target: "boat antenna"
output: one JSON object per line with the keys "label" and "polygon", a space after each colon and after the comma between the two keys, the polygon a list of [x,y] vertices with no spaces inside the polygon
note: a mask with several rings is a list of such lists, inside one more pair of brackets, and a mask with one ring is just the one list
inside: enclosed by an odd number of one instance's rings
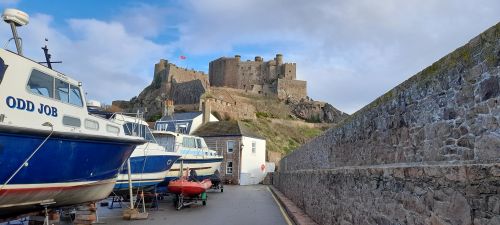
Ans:
{"label": "boat antenna", "polygon": [[38,62],[41,63],[46,63],[48,68],[52,69],[52,63],[62,63],[62,61],[53,61],[49,60],[51,59],[51,54],[48,53],[49,50],[47,45],[48,41],[48,40],[49,39],[45,38],[45,46],[41,48],[44,52],[45,57],[46,61],[47,62]]}
{"label": "boat antenna", "polygon": [[7,8],[9,9],[5,9],[2,15],[2,19],[7,23],[10,24],[13,36],[18,54],[22,56],[23,55],[22,50],[22,46],[21,39],[18,35],[17,30],[17,26],[23,26],[28,24],[29,22],[29,17],[26,13],[16,9]]}

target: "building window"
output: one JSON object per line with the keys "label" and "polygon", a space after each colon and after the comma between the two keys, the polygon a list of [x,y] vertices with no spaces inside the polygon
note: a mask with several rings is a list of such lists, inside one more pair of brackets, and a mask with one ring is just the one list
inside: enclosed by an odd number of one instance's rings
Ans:
{"label": "building window", "polygon": [[176,131],[177,133],[188,134],[188,123],[177,123],[175,124],[176,128]]}
{"label": "building window", "polygon": [[233,163],[232,161],[228,161],[227,163],[226,170],[226,174],[232,174],[233,172]]}
{"label": "building window", "polygon": [[235,141],[227,141],[227,153],[233,153],[234,151],[235,145]]}
{"label": "building window", "polygon": [[254,141],[252,141],[252,153],[256,153],[256,142]]}

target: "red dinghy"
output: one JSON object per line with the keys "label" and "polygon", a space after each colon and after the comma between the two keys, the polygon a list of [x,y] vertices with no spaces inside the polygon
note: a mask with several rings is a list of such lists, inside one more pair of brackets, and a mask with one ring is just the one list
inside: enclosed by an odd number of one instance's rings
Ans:
{"label": "red dinghy", "polygon": [[210,180],[211,179],[206,179],[200,182],[194,181],[188,181],[184,176],[178,179],[179,180],[170,181],[168,187],[168,191],[175,194],[186,196],[194,196],[199,195],[203,193],[209,188],[210,188],[212,184]]}

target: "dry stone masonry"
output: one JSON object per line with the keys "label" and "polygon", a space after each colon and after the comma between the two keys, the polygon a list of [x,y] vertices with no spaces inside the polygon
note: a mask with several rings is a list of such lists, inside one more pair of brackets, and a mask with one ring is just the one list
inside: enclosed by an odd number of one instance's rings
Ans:
{"label": "dry stone masonry", "polygon": [[281,160],[278,173],[274,176],[274,185],[321,224],[434,224],[438,225],[500,224],[500,24],[497,24],[456,50],[388,92],[322,135],[306,144]]}

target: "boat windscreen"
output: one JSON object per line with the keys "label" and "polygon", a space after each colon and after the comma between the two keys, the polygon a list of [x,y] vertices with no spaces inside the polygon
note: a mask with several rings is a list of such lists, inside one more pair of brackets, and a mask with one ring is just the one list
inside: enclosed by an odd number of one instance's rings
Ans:
{"label": "boat windscreen", "polygon": [[123,125],[124,131],[126,135],[134,136],[138,136],[141,137],[150,142],[154,142],[154,138],[150,130],[146,125],[135,123],[128,122]]}
{"label": "boat windscreen", "polygon": [[175,152],[175,137],[170,135],[165,135],[167,136],[157,136],[155,137],[157,142],[160,146],[165,147],[166,151],[171,152]]}
{"label": "boat windscreen", "polygon": [[2,58],[0,58],[0,84],[1,84],[4,77],[5,72],[7,67],[7,64],[6,66]]}

